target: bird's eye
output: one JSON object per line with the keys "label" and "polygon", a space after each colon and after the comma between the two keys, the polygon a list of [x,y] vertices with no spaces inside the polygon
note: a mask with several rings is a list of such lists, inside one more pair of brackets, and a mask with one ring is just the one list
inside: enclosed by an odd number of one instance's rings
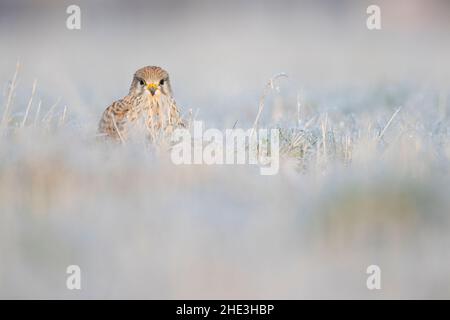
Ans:
{"label": "bird's eye", "polygon": [[142,80],[139,80],[139,83],[142,87],[145,83],[144,80],[140,79]]}
{"label": "bird's eye", "polygon": [[164,85],[165,81],[164,79],[161,79],[159,83],[161,86]]}

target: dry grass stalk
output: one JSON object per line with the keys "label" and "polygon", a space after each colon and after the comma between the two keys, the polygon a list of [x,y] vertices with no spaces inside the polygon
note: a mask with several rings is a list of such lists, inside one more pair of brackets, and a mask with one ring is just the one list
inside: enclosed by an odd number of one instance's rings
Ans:
{"label": "dry grass stalk", "polygon": [[264,105],[265,99],[268,93],[275,88],[274,86],[274,82],[278,79],[283,77],[287,77],[287,74],[283,73],[279,73],[272,77],[267,83],[260,98],[259,103],[258,111],[250,134],[250,138],[251,140],[252,136],[257,129],[259,120],[262,112],[264,108]]}
{"label": "dry grass stalk", "polygon": [[30,97],[26,110],[24,117],[21,124],[21,127],[24,127],[30,111],[32,104],[36,89],[37,82],[36,78],[33,83],[31,96]]}

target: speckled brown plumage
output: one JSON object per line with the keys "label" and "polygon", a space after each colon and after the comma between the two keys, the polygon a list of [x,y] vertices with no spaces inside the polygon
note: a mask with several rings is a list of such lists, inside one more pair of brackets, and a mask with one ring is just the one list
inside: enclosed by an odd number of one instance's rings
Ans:
{"label": "speckled brown plumage", "polygon": [[126,140],[127,127],[141,116],[145,117],[145,121],[150,137],[154,139],[162,133],[164,134],[171,133],[174,128],[183,125],[178,108],[172,96],[172,92],[168,73],[164,69],[154,66],[148,66],[135,71],[128,95],[121,99],[112,103],[104,112],[99,124],[99,134],[122,142]]}

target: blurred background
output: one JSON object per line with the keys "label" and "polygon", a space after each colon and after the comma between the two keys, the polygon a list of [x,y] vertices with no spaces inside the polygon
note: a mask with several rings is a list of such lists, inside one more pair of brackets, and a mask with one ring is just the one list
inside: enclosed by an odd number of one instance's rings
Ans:
{"label": "blurred background", "polygon": [[[99,113],[114,99],[122,98],[127,93],[134,71],[145,65],[159,65],[167,69],[171,75],[176,98],[185,109],[200,109],[199,117],[234,118],[228,121],[254,119],[255,104],[266,81],[275,73],[286,72],[291,77],[288,89],[322,97],[320,103],[340,106],[335,97],[325,98],[344,87],[361,90],[401,83],[447,85],[450,75],[450,65],[446,62],[450,52],[450,4],[446,1],[422,1],[418,0],[376,1],[382,11],[382,31],[369,31],[366,26],[368,1],[229,1],[225,3],[217,1],[79,1],[75,3],[70,1],[1,1],[0,9],[1,81],[4,87],[13,75],[17,59],[22,63],[20,88],[26,100],[35,77],[44,103],[53,104],[53,99],[61,98],[61,104],[67,104],[73,113],[83,116],[82,122],[97,121]],[[81,7],[81,30],[66,29],[67,8],[72,3]],[[357,93],[353,93],[350,99],[356,99]]]}
{"label": "blurred background", "polygon": [[[0,116],[7,115],[0,139],[0,298],[235,298],[450,298],[449,179],[450,139],[449,109],[450,77],[450,2],[445,0],[349,1],[253,1],[48,1],[0,0]],[[210,128],[250,127],[255,119],[259,99],[268,80],[280,71],[288,74],[267,97],[261,124],[282,129],[284,148],[280,174],[270,177],[261,177],[256,166],[174,166],[167,155],[155,153],[139,143],[113,148],[99,144],[94,139],[97,123],[105,107],[127,94],[134,71],[145,65],[159,65],[170,72],[175,98],[185,115],[190,110]],[[82,291],[66,290],[66,267],[72,263],[82,267]],[[366,267],[375,263],[382,269],[382,289],[370,291],[366,288]],[[81,30],[66,29],[67,7],[73,3],[81,7]],[[366,26],[368,5],[380,5],[382,30],[370,31]]]}

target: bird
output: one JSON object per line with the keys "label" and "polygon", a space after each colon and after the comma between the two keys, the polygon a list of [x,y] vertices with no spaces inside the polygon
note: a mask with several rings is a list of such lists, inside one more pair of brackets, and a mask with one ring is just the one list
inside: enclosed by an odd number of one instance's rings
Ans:
{"label": "bird", "polygon": [[126,142],[128,127],[138,119],[143,117],[149,134],[149,138],[154,141],[159,137],[169,134],[176,128],[180,126],[184,126],[179,110],[173,96],[168,72],[162,68],[157,66],[147,66],[139,69],[134,73],[128,95],[121,99],[114,102],[105,109],[99,122],[98,129],[98,134],[116,141]]}

